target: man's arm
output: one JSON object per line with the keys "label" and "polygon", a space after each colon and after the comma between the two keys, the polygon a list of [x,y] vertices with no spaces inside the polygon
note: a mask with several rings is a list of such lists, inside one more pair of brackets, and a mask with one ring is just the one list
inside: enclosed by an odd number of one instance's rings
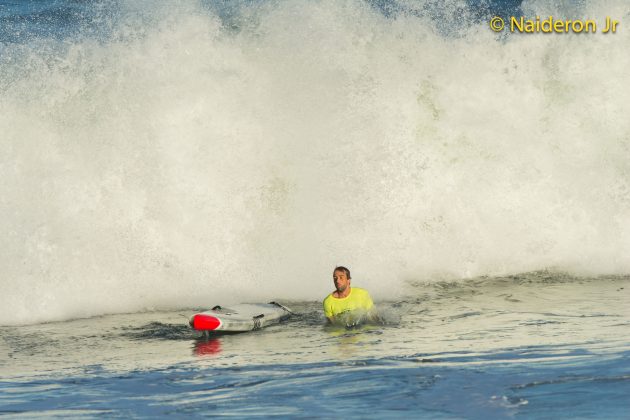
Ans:
{"label": "man's arm", "polygon": [[334,322],[334,317],[332,308],[328,301],[329,297],[327,297],[323,302],[323,310],[329,324]]}
{"label": "man's arm", "polygon": [[369,321],[372,322],[380,323],[384,323],[384,321],[381,316],[377,312],[372,299],[368,292],[366,291],[365,307],[367,310],[367,316]]}

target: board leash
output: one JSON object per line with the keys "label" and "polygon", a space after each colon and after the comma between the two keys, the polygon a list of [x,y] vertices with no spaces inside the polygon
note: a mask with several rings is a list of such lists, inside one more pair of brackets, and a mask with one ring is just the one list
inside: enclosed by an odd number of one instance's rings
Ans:
{"label": "board leash", "polygon": [[273,301],[268,303],[271,304],[272,304],[277,306],[283,309],[288,312],[288,313],[292,315],[296,315],[295,313],[285,306],[277,302]]}

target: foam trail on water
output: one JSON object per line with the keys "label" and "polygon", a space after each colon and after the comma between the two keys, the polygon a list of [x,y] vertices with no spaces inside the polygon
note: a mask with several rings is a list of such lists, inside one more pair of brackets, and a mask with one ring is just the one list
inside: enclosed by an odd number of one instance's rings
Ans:
{"label": "foam trail on water", "polygon": [[[34,39],[21,44],[3,43],[0,64],[0,228],[0,324],[15,324],[154,308],[208,306],[214,303],[276,299],[320,299],[332,288],[331,269],[339,263],[351,267],[354,282],[381,299],[401,293],[406,279],[449,279],[512,273],[549,268],[587,275],[630,272],[630,90],[627,30],[608,36],[521,35],[498,39],[483,22],[469,24],[456,34],[444,34],[429,17],[415,12],[388,16],[361,2],[303,2],[236,7],[229,24],[203,6],[166,4],[152,9],[121,9],[107,39],[77,36],[64,39]],[[625,28],[629,11],[625,3],[585,7],[584,14],[615,15]],[[522,9],[534,12],[545,7],[531,1]]]}

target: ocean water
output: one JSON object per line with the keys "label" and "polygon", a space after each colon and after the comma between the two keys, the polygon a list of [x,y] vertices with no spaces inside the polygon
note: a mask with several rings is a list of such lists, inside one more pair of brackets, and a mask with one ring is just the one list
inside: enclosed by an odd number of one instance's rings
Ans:
{"label": "ocean water", "polygon": [[630,323],[630,278],[624,277],[581,279],[540,273],[499,278],[415,285],[409,299],[379,302],[378,306],[388,324],[353,329],[325,326],[319,302],[290,302],[297,315],[285,322],[251,333],[206,337],[189,329],[181,315],[193,314],[195,309],[112,315],[37,325],[0,328],[3,339],[0,390],[0,413],[17,417],[43,417],[265,416],[314,417],[471,418],[627,418],[630,411],[630,341],[627,334]]}
{"label": "ocean water", "polygon": [[[91,1],[0,1],[0,284],[0,414],[9,417],[82,417],[231,416],[437,418],[630,418],[630,83],[627,24],[630,8],[626,2],[468,1]],[[273,301],[289,305],[297,315],[282,323],[253,333],[205,337],[187,327],[189,315],[217,304]],[[351,267],[354,285],[368,289],[387,323],[350,329],[326,326],[320,302],[332,289],[331,269],[339,264]],[[496,14],[620,20],[616,34],[511,34],[491,32],[487,21]]]}

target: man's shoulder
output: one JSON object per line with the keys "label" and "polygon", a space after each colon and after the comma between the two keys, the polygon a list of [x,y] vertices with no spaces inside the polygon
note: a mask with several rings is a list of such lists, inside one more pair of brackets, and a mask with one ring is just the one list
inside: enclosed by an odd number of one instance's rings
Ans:
{"label": "man's shoulder", "polygon": [[360,288],[354,288],[352,289],[353,293],[353,299],[360,300],[358,301],[366,302],[367,305],[371,305],[372,301],[372,299],[369,293],[366,289]]}

